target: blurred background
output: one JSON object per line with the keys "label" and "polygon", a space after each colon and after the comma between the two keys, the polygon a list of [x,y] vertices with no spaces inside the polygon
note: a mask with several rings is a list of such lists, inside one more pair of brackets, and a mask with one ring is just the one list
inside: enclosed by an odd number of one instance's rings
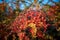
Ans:
{"label": "blurred background", "polygon": [[[0,40],[6,40],[5,36],[11,33],[11,30],[9,29],[9,27],[19,14],[22,13],[28,9],[32,7],[32,8],[35,8],[35,6],[32,6],[33,3],[34,3],[35,0],[0,0]],[[58,30],[59,30],[58,33],[60,35],[60,21],[59,20],[60,20],[60,0],[37,0],[37,2],[38,4],[37,5],[39,5],[39,8],[45,12],[50,12],[46,10],[50,9],[50,11],[53,10],[54,12],[53,13],[56,13],[54,15],[56,15],[57,16],[55,21],[56,21],[54,24],[56,25],[56,24],[59,25]],[[10,34],[14,36],[14,35],[17,35],[14,33]],[[18,38],[17,36],[16,38]],[[3,39],[4,37],[5,39]],[[10,40],[12,40],[11,38]],[[18,40],[18,39],[15,39]],[[36,10],[36,9],[35,10]],[[57,21],[56,20],[57,20]],[[59,22],[59,23],[58,22]],[[13,35],[14,34],[14,35]],[[60,37],[60,36],[59,36]],[[9,39],[8,39],[9,40]],[[54,40],[55,40],[55,39]],[[57,39],[56,40],[57,40]]]}

